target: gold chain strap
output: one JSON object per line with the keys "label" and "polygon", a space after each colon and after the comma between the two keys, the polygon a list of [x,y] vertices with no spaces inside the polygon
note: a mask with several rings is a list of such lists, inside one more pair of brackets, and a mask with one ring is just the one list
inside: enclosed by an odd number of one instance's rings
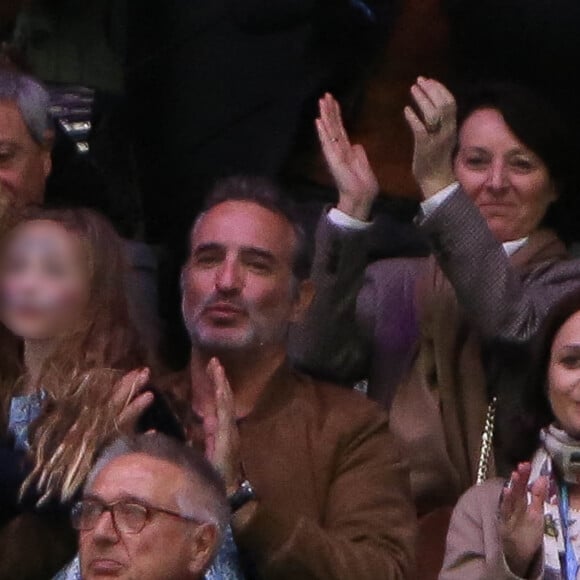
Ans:
{"label": "gold chain strap", "polygon": [[479,485],[483,484],[488,478],[489,462],[492,450],[493,444],[496,411],[497,407],[497,397],[494,397],[488,406],[484,428],[482,434],[479,460],[477,472],[477,477],[476,484]]}

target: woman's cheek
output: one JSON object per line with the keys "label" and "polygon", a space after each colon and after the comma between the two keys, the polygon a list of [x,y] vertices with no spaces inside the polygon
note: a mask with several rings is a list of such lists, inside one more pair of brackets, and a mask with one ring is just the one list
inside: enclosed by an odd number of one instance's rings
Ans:
{"label": "woman's cheek", "polygon": [[62,317],[63,322],[71,323],[82,314],[82,300],[78,292],[71,290],[66,290],[52,296],[49,303],[53,315]]}

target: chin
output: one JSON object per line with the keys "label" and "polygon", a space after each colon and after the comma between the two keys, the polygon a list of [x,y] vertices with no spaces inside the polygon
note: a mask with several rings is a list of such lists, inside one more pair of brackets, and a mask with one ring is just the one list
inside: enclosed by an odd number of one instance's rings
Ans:
{"label": "chin", "polygon": [[55,337],[56,333],[53,331],[49,331],[43,328],[33,327],[22,325],[16,325],[8,326],[9,331],[19,338],[32,341],[47,340]]}
{"label": "chin", "polygon": [[51,328],[47,328],[47,326],[43,324],[30,324],[11,321],[4,322],[4,324],[11,333],[23,340],[47,340],[58,336],[58,330]]}
{"label": "chin", "polygon": [[241,350],[249,347],[253,345],[255,341],[253,332],[205,332],[201,331],[192,333],[192,343],[204,349],[211,350]]}
{"label": "chin", "polygon": [[516,240],[521,238],[522,236],[518,235],[514,232],[510,231],[504,224],[492,223],[488,223],[489,228],[496,240],[503,244],[504,243]]}

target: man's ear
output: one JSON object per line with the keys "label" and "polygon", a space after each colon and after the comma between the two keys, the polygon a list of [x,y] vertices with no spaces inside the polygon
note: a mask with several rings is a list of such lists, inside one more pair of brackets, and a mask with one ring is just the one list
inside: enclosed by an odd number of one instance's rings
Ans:
{"label": "man's ear", "polygon": [[218,532],[216,524],[205,523],[198,526],[192,534],[191,541],[191,548],[188,569],[192,578],[201,578],[210,565],[214,556],[217,552]]}
{"label": "man's ear", "polygon": [[299,322],[303,318],[311,303],[315,295],[315,286],[311,280],[307,279],[299,282],[296,290],[296,294],[291,318],[291,322]]}

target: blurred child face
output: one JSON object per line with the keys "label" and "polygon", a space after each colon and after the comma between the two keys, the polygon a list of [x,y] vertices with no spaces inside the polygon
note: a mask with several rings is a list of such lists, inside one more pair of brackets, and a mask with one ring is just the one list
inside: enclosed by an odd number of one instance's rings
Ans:
{"label": "blurred child face", "polygon": [[87,256],[77,235],[68,231],[58,224],[48,220],[36,220],[27,222],[17,227],[7,243],[0,261],[0,316],[3,323],[16,335],[27,340],[44,340],[65,335],[78,325],[88,301],[89,291],[89,278]]}

